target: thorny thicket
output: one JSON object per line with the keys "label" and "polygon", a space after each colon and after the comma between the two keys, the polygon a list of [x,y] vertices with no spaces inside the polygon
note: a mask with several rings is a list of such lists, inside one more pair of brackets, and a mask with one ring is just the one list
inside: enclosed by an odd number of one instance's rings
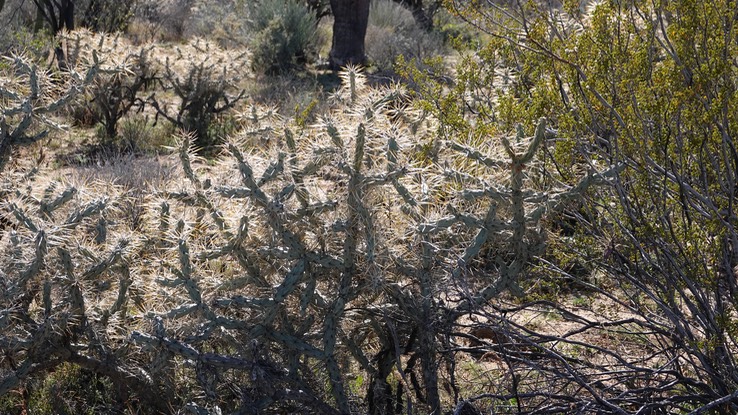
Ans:
{"label": "thorny thicket", "polygon": [[[581,344],[577,335],[600,323],[585,315],[563,317],[579,326],[557,342],[578,347],[587,361],[568,361],[557,387],[532,392],[516,389],[487,395],[498,402],[515,399],[518,411],[545,413],[559,408],[600,413],[735,413],[738,408],[737,329],[738,221],[735,208],[738,177],[738,154],[735,143],[738,74],[736,25],[738,18],[734,1],[608,1],[580,2],[515,2],[509,7],[493,2],[448,2],[455,11],[489,35],[490,43],[472,60],[466,60],[459,85],[483,85],[469,92],[468,108],[493,122],[476,125],[502,126],[546,116],[560,136],[551,153],[553,176],[570,183],[576,170],[596,168],[604,163],[627,166],[612,180],[613,185],[588,194],[582,204],[570,210],[574,230],[555,239],[566,255],[580,259],[586,271],[607,282],[604,288],[548,264],[549,271],[581,282],[591,297],[604,296],[627,312],[620,321],[607,321],[618,343]],[[571,384],[591,395],[591,401],[571,399]],[[489,88],[493,79],[507,82],[507,88]],[[634,339],[643,354],[632,352]]]}
{"label": "thorny thicket", "polygon": [[157,73],[160,68],[150,54],[153,47],[134,47],[120,35],[97,34],[83,29],[72,32],[64,32],[60,36],[68,48],[70,55],[67,60],[76,67],[88,67],[93,60],[92,52],[104,58],[95,80],[83,95],[78,98],[72,110],[77,122],[86,125],[93,125],[99,122],[102,126],[102,144],[111,144],[118,135],[118,124],[134,107],[141,111],[145,108],[145,98],[140,96],[155,84]]}
{"label": "thorny thicket", "polygon": [[51,115],[65,107],[92,82],[99,72],[100,64],[97,55],[93,54],[88,66],[77,72],[73,70],[58,74],[45,71],[21,56],[3,58],[8,65],[2,68],[0,88],[0,150],[0,173],[3,169],[18,147],[27,146],[45,137],[49,128],[60,128]]}
{"label": "thorny thicket", "polygon": [[216,128],[219,117],[231,110],[245,97],[245,90],[239,89],[238,84],[244,75],[244,68],[247,64],[247,55],[245,51],[223,49],[211,42],[199,39],[195,39],[183,46],[174,48],[174,55],[163,50],[156,50],[151,54],[157,57],[160,75],[156,78],[164,94],[172,93],[174,97],[154,93],[146,100],[156,111],[157,117],[161,116],[178,128],[192,132],[199,148],[208,149],[222,143],[228,135]]}
{"label": "thorny thicket", "polygon": [[88,118],[87,123],[100,123],[102,144],[113,144],[118,133],[118,124],[134,110],[145,115],[153,115],[154,123],[163,118],[175,128],[193,132],[199,149],[208,150],[221,143],[229,131],[223,119],[225,114],[234,110],[246,94],[238,85],[245,75],[242,68],[247,65],[247,53],[242,50],[225,50],[211,42],[200,39],[193,39],[184,44],[171,47],[155,44],[136,47],[119,35],[98,34],[83,29],[61,35],[70,52],[69,62],[79,68],[89,67],[93,53],[101,57],[101,66],[86,94],[80,97],[73,110]]}
{"label": "thorny thicket", "polygon": [[[67,362],[109,379],[120,404],[154,412],[199,411],[349,413],[367,410],[372,413],[431,413],[463,401],[455,377],[460,337],[472,337],[459,324],[505,290],[519,291],[517,282],[544,247],[545,235],[538,222],[551,210],[606,176],[594,171],[569,191],[525,189],[525,177],[548,133],[542,119],[531,137],[501,138],[502,145],[480,151],[459,142],[433,139],[434,121],[411,108],[401,87],[369,88],[355,68],[344,72],[344,85],[332,98],[333,110],[316,125],[295,127],[258,108],[241,116],[243,131],[224,146],[219,167],[206,169],[192,150],[194,136],[183,133],[180,153],[182,176],[147,193],[144,223],[133,226],[123,213],[127,195],[113,187],[60,179],[46,183],[31,172],[7,172],[3,183],[6,200],[1,207],[13,228],[3,230],[0,342],[4,351],[0,396]],[[424,156],[426,146],[433,147],[433,159]],[[252,146],[255,133],[264,147]],[[476,163],[473,175],[462,169]]]}
{"label": "thorny thicket", "polygon": [[[463,64],[468,69],[482,68],[507,84],[497,89],[473,71],[461,72],[456,85],[440,85],[434,93],[437,121],[410,108],[401,88],[369,89],[355,71],[346,72],[344,86],[332,99],[333,110],[315,126],[293,125],[256,106],[234,118],[244,130],[226,145],[218,166],[204,166],[188,148],[194,137],[184,134],[180,159],[183,176],[148,191],[143,219],[125,216],[129,195],[110,185],[44,180],[33,171],[8,171],[3,179],[1,344],[4,355],[0,393],[16,390],[67,362],[109,380],[120,404],[156,412],[197,411],[350,413],[437,413],[453,405],[459,413],[484,404],[489,411],[520,413],[732,413],[735,405],[735,277],[735,153],[731,132],[735,127],[735,62],[714,59],[735,52],[734,38],[703,32],[696,43],[683,37],[688,24],[717,22],[731,34],[730,13],[715,13],[715,8],[679,9],[619,8],[619,2],[605,2],[592,16],[568,27],[558,10],[518,15],[496,8],[498,42]],[[591,193],[574,236],[551,241],[589,260],[610,282],[606,289],[578,280],[606,313],[570,309],[545,301],[505,306],[498,297],[542,270],[576,281],[542,254],[546,234],[540,220],[605,178],[616,192]],[[36,100],[33,67],[18,65],[19,82],[5,87],[2,143],[22,143],[12,137],[37,136],[31,126],[63,93]],[[502,139],[521,116],[529,119],[514,138]],[[540,152],[551,148],[554,155],[541,164]],[[471,362],[468,352],[494,361]],[[545,115],[552,129],[534,122]],[[553,329],[540,326],[555,318]],[[582,164],[591,174],[581,178]]]}

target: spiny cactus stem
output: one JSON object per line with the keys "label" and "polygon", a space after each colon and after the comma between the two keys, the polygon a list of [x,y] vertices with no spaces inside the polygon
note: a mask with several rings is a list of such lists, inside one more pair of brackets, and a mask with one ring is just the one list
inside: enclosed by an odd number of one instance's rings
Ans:
{"label": "spiny cactus stem", "polygon": [[[491,233],[498,229],[496,217],[497,207],[496,203],[491,203],[486,215],[484,222],[478,228],[477,234],[471,245],[467,247],[460,262],[461,266],[466,266],[472,258],[476,257],[479,253],[489,237]],[[446,223],[450,222],[450,219],[446,219]]]}
{"label": "spiny cactus stem", "polygon": [[107,206],[108,202],[108,198],[101,198],[103,199],[96,200],[89,203],[82,209],[76,209],[69,217],[64,224],[72,228],[76,227],[84,218],[91,216],[103,210]]}
{"label": "spiny cactus stem", "polygon": [[228,235],[230,235],[230,232],[226,223],[223,215],[215,206],[207,195],[200,191],[197,191],[195,197],[199,203],[207,208],[216,225],[218,226],[219,230],[224,231]]}
{"label": "spiny cactus stem", "polygon": [[103,244],[107,237],[107,221],[104,217],[100,217],[96,225],[96,235],[95,242],[99,244]]}
{"label": "spiny cactus stem", "polygon": [[281,303],[296,287],[301,278],[306,271],[307,263],[304,259],[300,259],[285,277],[281,285],[277,289],[274,295],[274,301],[277,303]]}
{"label": "spiny cactus stem", "polygon": [[37,233],[39,232],[39,228],[35,224],[15,203],[11,203],[10,208],[17,220],[32,232]]}
{"label": "spiny cactus stem", "polygon": [[285,345],[290,349],[306,355],[312,357],[321,359],[325,357],[324,352],[301,339],[292,335],[282,332],[284,331],[275,330],[269,333],[269,337]]}
{"label": "spiny cactus stem", "polygon": [[170,205],[166,200],[161,202],[160,207],[160,219],[159,230],[162,236],[167,232],[170,226]]}
{"label": "spiny cactus stem", "polygon": [[179,253],[181,278],[185,286],[186,291],[192,300],[198,305],[202,304],[202,299],[200,290],[193,278],[193,269],[188,246],[184,239],[179,239],[178,244],[178,251]]}
{"label": "spiny cactus stem", "polygon": [[43,294],[44,316],[48,318],[51,314],[52,309],[52,305],[51,292],[52,286],[51,282],[49,278],[45,278],[44,283],[43,290]]}
{"label": "spiny cactus stem", "polygon": [[51,202],[42,201],[40,205],[40,210],[41,214],[47,217],[50,217],[51,213],[58,208],[72,199],[73,196],[77,193],[77,189],[74,187],[70,187],[64,191],[64,192]]}
{"label": "spiny cactus stem", "polygon": [[74,264],[71,255],[67,249],[63,247],[58,247],[57,252],[59,255],[62,267],[64,271],[66,277],[70,278],[74,278]]}
{"label": "spiny cactus stem", "polygon": [[94,280],[120,260],[122,255],[122,249],[126,246],[128,242],[124,240],[121,240],[116,248],[113,249],[106,259],[96,264],[90,268],[83,274],[82,273],[81,279],[86,281],[90,281]]}
{"label": "spiny cactus stem", "polygon": [[42,230],[37,233],[35,241],[35,256],[25,271],[20,275],[19,288],[24,289],[28,281],[38,275],[45,264],[45,258],[47,251],[47,234]]}
{"label": "spiny cactus stem", "polygon": [[490,158],[481,153],[480,151],[470,147],[451,141],[448,141],[443,143],[451,149],[458,152],[464,154],[468,158],[475,160],[480,163],[487,167],[492,168],[497,168],[502,167],[504,163]]}
{"label": "spiny cactus stem", "polygon": [[112,315],[122,310],[127,300],[127,293],[128,289],[133,282],[130,276],[130,270],[127,264],[123,263],[122,266],[122,270],[121,275],[119,279],[119,288],[118,295],[115,302],[110,309],[109,314]]}
{"label": "spiny cactus stem", "polygon": [[348,70],[349,84],[351,101],[352,103],[356,101],[358,94],[356,82],[357,72],[356,68],[352,68]]}
{"label": "spiny cactus stem", "polygon": [[196,189],[200,189],[202,185],[199,180],[196,176],[193,169],[191,164],[190,155],[192,140],[192,134],[183,133],[182,136],[182,142],[180,146],[179,153],[179,157],[186,177],[192,182]]}
{"label": "spiny cactus stem", "polygon": [[288,128],[284,128],[285,139],[286,143],[291,153],[290,162],[294,165],[296,162],[296,145],[292,131]]}
{"label": "spiny cactus stem", "polygon": [[331,385],[333,397],[336,401],[339,411],[343,414],[350,414],[350,407],[343,382],[343,375],[339,365],[335,357],[331,356],[325,360],[326,367]]}
{"label": "spiny cactus stem", "polygon": [[521,156],[518,162],[522,165],[531,161],[540,146],[543,142],[545,138],[546,124],[546,118],[540,118],[535,131],[533,139],[530,143],[526,152],[526,153]]}
{"label": "spiny cactus stem", "polygon": [[344,145],[343,141],[340,136],[340,134],[338,130],[332,122],[329,122],[326,126],[326,131],[334,145],[339,149],[343,149]]}
{"label": "spiny cactus stem", "polygon": [[364,158],[365,145],[366,133],[365,127],[363,123],[358,126],[355,145],[355,152],[354,156],[353,169],[357,174],[360,172],[361,168]]}

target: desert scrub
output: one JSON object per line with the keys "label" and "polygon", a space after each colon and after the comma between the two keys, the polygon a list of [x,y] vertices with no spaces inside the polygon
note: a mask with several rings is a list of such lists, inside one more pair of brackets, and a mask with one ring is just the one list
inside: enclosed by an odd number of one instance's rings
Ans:
{"label": "desert scrub", "polygon": [[185,29],[185,37],[190,38],[207,38],[216,42],[223,48],[236,48],[245,46],[249,38],[246,23],[249,17],[249,4],[241,0],[226,0],[212,1],[198,0],[193,2],[189,23]]}
{"label": "desert scrub", "polygon": [[[138,0],[124,2],[111,2],[89,1],[81,14],[81,21],[79,25],[99,33],[109,33],[124,32],[127,28],[129,23],[135,13]],[[83,6],[83,3],[77,6]]]}
{"label": "desert scrub", "polygon": [[6,83],[0,86],[0,101],[3,105],[0,115],[0,173],[11,156],[11,154],[17,147],[30,145],[46,136],[49,128],[58,128],[58,125],[47,116],[62,109],[67,105],[82,91],[91,84],[100,69],[100,63],[96,58],[78,72],[68,72],[59,76],[55,76],[39,69],[35,64],[22,56],[17,56],[9,60],[12,64],[7,68],[0,68],[3,72],[8,74]]}
{"label": "desert scrub", "polygon": [[127,35],[137,44],[153,43],[157,42],[172,43],[182,42],[188,33],[189,26],[192,22],[192,10],[195,5],[195,0],[175,0],[169,1],[137,0],[132,9],[132,15],[126,27]]}
{"label": "desert scrub", "polygon": [[317,20],[314,13],[305,5],[294,0],[265,0],[257,3],[249,14],[248,28],[251,33],[251,39],[250,46],[253,52],[251,66],[257,72],[272,74],[285,72],[302,67],[314,58],[317,51]]}
{"label": "desert scrub", "polygon": [[[112,146],[117,137],[119,121],[135,107],[141,112],[145,105],[145,99],[142,95],[150,88],[154,86],[157,78],[157,68],[150,57],[151,47],[133,48],[130,42],[120,37],[102,34],[94,34],[86,30],[78,30],[63,35],[71,51],[68,60],[72,63],[87,65],[95,59],[102,61],[101,68],[87,92],[77,100],[72,112],[83,114],[94,122],[100,122],[103,127],[99,138],[103,146]],[[94,44],[96,57],[92,57],[90,53]]]}
{"label": "desert scrub", "polygon": [[[549,188],[546,194],[528,191],[523,166],[533,163],[545,139],[545,120],[513,137],[498,137],[502,149],[488,156],[451,140],[438,140],[434,162],[415,163],[416,141],[430,141],[439,126],[431,114],[420,125],[403,121],[422,119],[402,86],[370,87],[358,68],[347,68],[325,114],[314,114],[315,122],[278,119],[267,107],[241,108],[233,119],[243,131],[223,143],[221,156],[204,161],[196,151],[197,135],[180,132],[176,172],[149,181],[115,184],[103,173],[89,177],[62,175],[54,183],[17,174],[2,184],[8,200],[1,207],[17,229],[2,242],[0,261],[6,283],[0,287],[0,343],[11,361],[0,383],[0,395],[34,386],[31,381],[64,364],[74,364],[113,384],[115,404],[133,404],[132,412],[165,412],[174,410],[279,411],[343,414],[362,404],[353,394],[365,393],[363,412],[391,406],[418,413],[440,412],[454,398],[441,388],[441,374],[453,374],[454,344],[461,318],[484,309],[490,300],[517,287],[517,280],[527,273],[530,259],[542,249],[538,221],[568,197],[605,177],[595,172],[568,193]],[[484,256],[487,246],[497,246],[500,256]],[[253,145],[261,136],[269,137],[269,146]]]}

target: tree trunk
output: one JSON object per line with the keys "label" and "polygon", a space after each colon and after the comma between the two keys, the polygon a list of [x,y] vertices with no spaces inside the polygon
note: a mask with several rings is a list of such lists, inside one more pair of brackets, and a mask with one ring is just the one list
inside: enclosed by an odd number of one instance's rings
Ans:
{"label": "tree trunk", "polygon": [[66,0],[62,2],[62,7],[60,11],[60,21],[62,21],[64,26],[68,31],[72,31],[75,29],[74,20],[74,0]]}
{"label": "tree trunk", "polygon": [[370,0],[330,0],[331,8],[334,18],[332,46],[329,58],[331,68],[336,69],[349,64],[360,65],[365,64],[366,58],[364,44],[368,20]]}
{"label": "tree trunk", "polygon": [[43,0],[33,0],[35,5],[37,6],[37,21],[40,15],[49,25],[52,33],[54,36],[60,31],[65,28],[69,31],[74,30],[74,0],[63,0],[59,1]]}
{"label": "tree trunk", "polygon": [[[74,0],[32,0],[37,8],[37,16],[34,30],[37,31],[41,29],[41,18],[48,23],[52,33],[55,37],[61,30],[65,28],[69,31],[74,30]],[[57,43],[54,49],[54,58],[57,62],[59,69],[65,70],[68,68],[65,49],[61,43]]]}

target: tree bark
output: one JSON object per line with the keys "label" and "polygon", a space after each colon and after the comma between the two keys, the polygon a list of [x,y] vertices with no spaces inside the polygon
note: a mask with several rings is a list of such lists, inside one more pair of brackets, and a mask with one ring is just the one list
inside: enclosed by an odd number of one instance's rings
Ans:
{"label": "tree bark", "polygon": [[75,27],[74,22],[74,0],[67,0],[62,2],[62,8],[60,11],[61,17],[60,15],[60,20],[63,20],[64,26],[68,31],[72,31]]}
{"label": "tree bark", "polygon": [[63,0],[59,1],[43,0],[32,0],[37,7],[38,14],[49,24],[53,35],[55,35],[60,31],[65,28],[70,31],[74,30],[74,0]]}
{"label": "tree bark", "polygon": [[332,45],[331,51],[329,57],[329,62],[332,69],[336,69],[350,64],[357,65],[362,65],[366,63],[364,43],[368,23],[369,7],[370,0],[330,0],[331,8],[334,18]]}
{"label": "tree bark", "polygon": [[[74,21],[74,0],[32,0],[37,8],[37,18],[34,30],[41,30],[41,18],[49,24],[52,34],[55,36],[64,28],[71,32],[75,28]],[[66,70],[67,68],[66,54],[62,44],[58,43],[54,49],[54,57],[57,62],[59,69]]]}

